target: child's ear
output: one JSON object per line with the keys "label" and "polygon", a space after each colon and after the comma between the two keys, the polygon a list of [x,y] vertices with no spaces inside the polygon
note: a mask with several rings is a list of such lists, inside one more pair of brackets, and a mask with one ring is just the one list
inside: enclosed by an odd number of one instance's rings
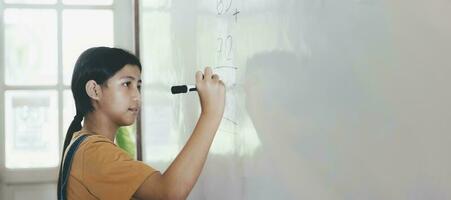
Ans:
{"label": "child's ear", "polygon": [[85,87],[87,94],[89,97],[95,100],[99,100],[101,96],[101,89],[100,85],[97,84],[96,81],[92,80],[90,80],[86,83]]}

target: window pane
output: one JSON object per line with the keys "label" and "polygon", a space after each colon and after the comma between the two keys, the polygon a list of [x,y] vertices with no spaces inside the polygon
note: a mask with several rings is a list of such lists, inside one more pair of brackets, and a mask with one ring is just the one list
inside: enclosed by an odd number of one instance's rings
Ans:
{"label": "window pane", "polygon": [[56,84],[57,80],[57,44],[56,13],[54,10],[34,9],[6,9],[4,18],[5,34],[5,82],[9,85],[47,85]]}
{"label": "window pane", "polygon": [[65,90],[63,96],[63,135],[65,136],[70,124],[72,121],[76,113],[75,105],[73,97],[71,90]]}
{"label": "window pane", "polygon": [[56,0],[5,0],[5,3],[13,3],[30,4],[55,4],[56,2]]}
{"label": "window pane", "polygon": [[111,5],[113,1],[114,0],[63,0],[64,5],[65,4],[78,5]]}
{"label": "window pane", "polygon": [[77,58],[83,51],[91,47],[98,46],[113,46],[113,14],[111,10],[63,10],[63,64],[64,84],[68,85],[70,84],[73,68]]}
{"label": "window pane", "polygon": [[167,8],[171,7],[171,3],[173,3],[169,0],[144,0],[140,1],[140,5],[141,4],[143,8]]}
{"label": "window pane", "polygon": [[54,167],[58,165],[59,158],[58,139],[57,92],[55,91],[5,91],[5,124],[6,132],[5,136],[6,156],[6,168],[27,168],[50,167]]}

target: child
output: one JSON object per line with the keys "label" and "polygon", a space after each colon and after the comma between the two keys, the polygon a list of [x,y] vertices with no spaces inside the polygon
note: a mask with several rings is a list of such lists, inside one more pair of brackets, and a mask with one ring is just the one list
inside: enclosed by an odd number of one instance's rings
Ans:
{"label": "child", "polygon": [[[201,105],[201,114],[191,136],[186,144],[174,161],[163,174],[142,162],[134,160],[114,144],[115,133],[118,127],[133,124],[137,117],[141,106],[140,94],[141,76],[141,64],[135,56],[121,49],[104,47],[95,47],[87,50],[81,54],[75,65],[71,85],[76,107],[76,114],[68,130],[64,144],[62,164],[68,148],[78,138],[83,135],[88,135],[85,140],[81,142],[73,157],[67,184],[58,183],[58,198],[65,197],[69,199],[129,199],[133,198],[142,199],[186,199],[197,180],[205,162],[210,147],[223,115],[225,98],[225,88],[223,83],[216,74],[212,74],[211,68],[207,67],[203,73],[199,71],[196,74],[196,83]],[[63,173],[60,167],[60,178]]]}

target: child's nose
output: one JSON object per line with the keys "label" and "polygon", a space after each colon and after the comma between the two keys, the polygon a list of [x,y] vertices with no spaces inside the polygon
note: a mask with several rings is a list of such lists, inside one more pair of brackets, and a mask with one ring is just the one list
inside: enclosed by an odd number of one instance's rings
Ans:
{"label": "child's nose", "polygon": [[134,91],[132,95],[132,99],[135,101],[140,101],[141,97],[141,94],[139,89],[138,89],[134,90]]}

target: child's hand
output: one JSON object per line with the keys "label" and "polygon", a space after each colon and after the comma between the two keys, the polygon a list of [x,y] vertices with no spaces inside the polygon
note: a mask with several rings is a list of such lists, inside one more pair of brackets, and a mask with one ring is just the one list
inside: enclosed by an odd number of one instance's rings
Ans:
{"label": "child's hand", "polygon": [[201,71],[196,72],[196,86],[199,96],[202,110],[202,114],[206,114],[214,116],[217,116],[221,118],[224,112],[225,100],[225,88],[224,83],[220,80],[218,75],[213,74],[211,67],[206,67],[203,75]]}

